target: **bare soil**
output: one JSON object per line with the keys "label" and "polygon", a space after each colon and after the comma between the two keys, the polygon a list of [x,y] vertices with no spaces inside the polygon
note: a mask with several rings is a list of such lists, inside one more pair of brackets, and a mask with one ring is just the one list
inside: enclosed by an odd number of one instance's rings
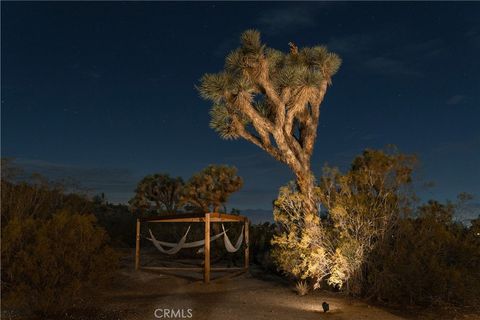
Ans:
{"label": "bare soil", "polygon": [[[128,320],[141,319],[155,319],[155,309],[170,310],[183,310],[183,318],[218,320],[269,319],[284,320],[299,319],[362,319],[383,320],[414,319],[480,319],[476,314],[463,314],[459,316],[423,314],[408,312],[394,312],[334,293],[326,291],[316,291],[302,297],[295,293],[291,284],[277,276],[266,273],[253,266],[249,272],[229,278],[218,278],[226,274],[215,273],[210,284],[204,284],[201,280],[201,273],[185,272],[169,275],[133,270],[133,261],[127,257],[121,270],[117,275],[115,283],[112,289],[104,293],[103,309],[116,314],[115,318]],[[143,254],[142,257],[144,264],[151,265],[153,260],[159,256]],[[329,304],[331,310],[324,314],[321,306],[324,301]],[[164,311],[157,311],[157,316],[161,314],[166,318]],[[182,315],[172,318],[170,312],[170,319],[182,319]]]}

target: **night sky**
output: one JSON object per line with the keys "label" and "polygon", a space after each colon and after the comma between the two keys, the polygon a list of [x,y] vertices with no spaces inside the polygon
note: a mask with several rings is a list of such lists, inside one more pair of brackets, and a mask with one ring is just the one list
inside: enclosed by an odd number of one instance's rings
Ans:
{"label": "night sky", "polygon": [[[125,202],[132,196],[136,183],[146,174],[162,172],[186,178],[212,163],[236,165],[245,182],[243,189],[230,200],[229,207],[270,209],[279,187],[292,179],[289,169],[244,140],[224,141],[209,126],[209,103],[200,98],[195,86],[203,73],[219,71],[228,52],[236,47],[242,30],[253,28],[260,30],[264,41],[276,49],[288,50],[288,42],[293,41],[299,46],[325,44],[343,58],[343,65],[335,77],[322,106],[318,136],[312,163],[317,176],[325,162],[346,169],[354,156],[366,148],[380,148],[393,143],[403,152],[417,154],[422,162],[417,174],[417,191],[423,199],[454,199],[457,193],[464,191],[480,196],[480,3],[426,3],[412,2],[390,3],[207,3],[116,2],[100,3],[31,3],[1,2],[2,157],[14,157],[27,171],[37,171],[53,179],[71,177],[93,193],[104,192],[110,202]],[[429,181],[436,183],[430,189],[423,186]]]}

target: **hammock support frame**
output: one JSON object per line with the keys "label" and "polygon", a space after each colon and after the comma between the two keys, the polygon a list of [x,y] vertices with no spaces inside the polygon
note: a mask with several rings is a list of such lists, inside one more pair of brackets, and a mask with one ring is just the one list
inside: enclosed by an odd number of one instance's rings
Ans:
{"label": "hammock support frame", "polygon": [[[210,283],[210,271],[228,271],[247,272],[249,265],[249,220],[245,216],[220,213],[190,213],[186,214],[177,214],[165,215],[154,217],[148,217],[138,218],[136,222],[136,239],[135,262],[135,270],[151,270],[153,267],[141,267],[140,262],[140,232],[142,222],[147,223],[161,223],[190,222],[204,223],[205,230],[204,235],[205,242],[204,245],[204,264],[203,268],[167,268],[169,267],[154,268],[158,271],[177,271],[181,270],[188,271],[203,271],[203,279],[205,283]],[[210,229],[211,223],[217,223],[232,222],[243,223],[244,257],[244,268],[211,268],[210,261],[210,241],[206,241],[210,238]]]}

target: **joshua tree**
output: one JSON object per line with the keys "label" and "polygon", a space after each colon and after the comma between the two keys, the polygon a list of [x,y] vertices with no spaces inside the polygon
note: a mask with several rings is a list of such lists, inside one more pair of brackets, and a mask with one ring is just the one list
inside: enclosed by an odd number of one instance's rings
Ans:
{"label": "joshua tree", "polygon": [[168,212],[172,213],[177,212],[180,207],[180,198],[183,188],[184,183],[181,177],[173,178],[166,174],[154,174],[147,176],[140,181],[135,191],[135,196],[129,202],[132,209],[139,209],[143,211],[147,211]]}
{"label": "joshua tree", "polygon": [[313,151],[321,105],[332,77],[340,67],[341,59],[335,54],[330,52],[323,46],[300,48],[289,42],[290,52],[286,53],[266,47],[261,41],[259,31],[249,30],[241,35],[241,46],[229,54],[226,59],[224,70],[214,74],[206,74],[202,77],[199,89],[202,97],[213,102],[210,125],[223,139],[237,139],[241,137],[258,146],[276,159],[288,165],[295,174],[297,186],[301,194],[305,196],[305,206],[310,213],[316,213],[313,190],[315,181],[311,170],[310,161]]}
{"label": "joshua tree", "polygon": [[238,191],[243,186],[243,181],[241,177],[237,176],[237,169],[234,167],[219,165],[211,165],[200,172],[191,177],[185,186],[182,200],[187,209],[204,212],[212,211],[217,212],[219,208],[227,202],[229,196],[234,192]]}

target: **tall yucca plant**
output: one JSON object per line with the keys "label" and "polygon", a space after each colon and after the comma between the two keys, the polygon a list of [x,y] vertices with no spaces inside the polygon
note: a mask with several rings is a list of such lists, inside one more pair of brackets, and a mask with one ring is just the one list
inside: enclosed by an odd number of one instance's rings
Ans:
{"label": "tall yucca plant", "polygon": [[309,213],[315,213],[315,204],[313,195],[314,179],[310,163],[315,141],[321,105],[332,77],[338,70],[342,60],[335,54],[330,52],[323,46],[307,47],[299,49],[290,42],[290,52],[286,53],[266,47],[261,41],[259,31],[247,30],[241,35],[241,46],[232,52],[226,57],[224,70],[214,74],[206,74],[202,77],[199,89],[202,97],[213,102],[210,125],[223,139],[234,139],[243,138],[263,149],[276,159],[288,165],[294,171],[299,191],[305,196]]}

